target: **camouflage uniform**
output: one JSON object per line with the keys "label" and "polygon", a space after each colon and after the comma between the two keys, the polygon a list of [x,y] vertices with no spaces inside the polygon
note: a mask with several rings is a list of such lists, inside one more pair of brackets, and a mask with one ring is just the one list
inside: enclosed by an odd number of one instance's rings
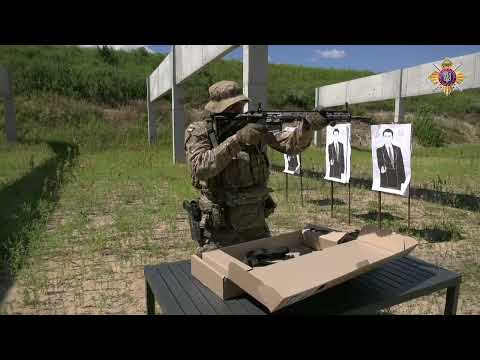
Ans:
{"label": "camouflage uniform", "polygon": [[[309,146],[313,137],[313,131],[303,120],[299,120],[296,126],[278,133],[269,139],[268,145],[264,139],[258,146],[242,144],[234,134],[214,148],[207,135],[207,113],[202,121],[195,122],[189,125],[185,132],[185,146],[187,161],[191,169],[193,185],[201,191],[199,203],[202,214],[201,226],[206,244],[197,250],[198,254],[211,249],[270,236],[270,232],[265,220],[274,210],[275,206],[267,186],[269,175],[269,161],[267,157],[267,145],[281,152],[293,155],[301,152]],[[209,112],[219,113],[236,102],[250,100],[239,94],[241,90],[235,82],[223,81],[210,87],[210,96],[212,100],[205,108]]]}

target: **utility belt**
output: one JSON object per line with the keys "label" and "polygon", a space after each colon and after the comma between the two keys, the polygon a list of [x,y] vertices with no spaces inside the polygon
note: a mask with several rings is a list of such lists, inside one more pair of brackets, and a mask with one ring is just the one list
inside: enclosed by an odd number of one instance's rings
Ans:
{"label": "utility belt", "polygon": [[269,194],[267,197],[254,202],[240,203],[234,206],[224,203],[222,204],[214,203],[209,200],[202,197],[198,200],[188,201],[184,201],[184,207],[187,211],[189,216],[192,239],[197,242],[203,247],[206,233],[211,233],[217,230],[226,229],[238,232],[242,232],[251,229],[264,227],[266,218],[274,212],[276,205]]}

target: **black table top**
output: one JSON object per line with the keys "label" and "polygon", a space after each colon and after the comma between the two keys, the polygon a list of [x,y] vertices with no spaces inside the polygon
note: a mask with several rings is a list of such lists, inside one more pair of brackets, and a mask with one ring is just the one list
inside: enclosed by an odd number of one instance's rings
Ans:
{"label": "black table top", "polygon": [[[360,276],[282,309],[272,314],[318,315],[323,314],[357,314],[372,313],[439,290],[458,285],[461,280],[460,274],[446,270],[410,256],[396,259]],[[223,300],[216,295],[191,275],[190,260],[145,267],[145,278],[162,310],[162,314],[193,315],[261,315],[270,314],[267,308],[247,294],[233,299]]]}

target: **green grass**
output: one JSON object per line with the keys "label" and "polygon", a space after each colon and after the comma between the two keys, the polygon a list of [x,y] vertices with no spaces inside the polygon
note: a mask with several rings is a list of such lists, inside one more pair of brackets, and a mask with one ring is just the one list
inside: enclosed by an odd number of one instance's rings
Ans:
{"label": "green grass", "polygon": [[[3,143],[0,153],[0,197],[2,204],[9,204],[0,210],[2,225],[0,232],[3,247],[1,251],[3,262],[15,273],[25,264],[20,259],[35,257],[37,246],[46,240],[44,236],[46,222],[58,208],[69,221],[62,224],[55,233],[49,235],[48,241],[53,247],[67,240],[71,242],[73,229],[82,229],[87,232],[73,237],[95,234],[87,240],[91,251],[113,246],[110,235],[87,229],[93,218],[106,215],[111,216],[117,230],[128,237],[138,234],[148,238],[148,230],[156,220],[166,224],[169,230],[175,230],[177,214],[183,212],[181,205],[182,201],[194,195],[185,166],[172,166],[169,147],[170,143],[164,135],[159,138],[166,140],[155,146],[148,146],[145,141],[147,135],[145,114],[140,114],[136,120],[130,123],[116,123],[106,120],[96,106],[68,99],[50,99],[46,97],[20,98],[19,125],[20,143],[12,148]],[[78,149],[79,159],[70,159],[63,151],[70,151],[70,147]],[[34,115],[29,107],[43,109]]]}
{"label": "green grass", "polygon": [[[23,307],[38,313],[53,289],[66,286],[73,299],[62,297],[65,307],[75,303],[77,311],[86,301],[82,283],[93,277],[108,284],[120,275],[112,273],[108,263],[101,262],[107,257],[116,257],[119,267],[138,267],[161,258],[173,257],[193,251],[195,244],[187,239],[186,229],[178,229],[178,216],[184,216],[182,201],[195,195],[185,166],[171,165],[170,143],[166,136],[161,136],[162,141],[156,147],[146,144],[146,121],[144,113],[139,113],[137,118],[129,122],[115,122],[105,118],[97,106],[63,98],[33,97],[18,99],[22,109],[18,113],[20,141],[15,147],[8,147],[4,143],[0,149],[0,201],[2,205],[0,212],[0,268],[8,270],[17,279],[19,300]],[[95,311],[106,313],[113,306],[111,300],[114,293],[100,289],[94,296]],[[166,234],[177,233],[175,241],[165,241]],[[36,114],[27,110],[29,106],[43,109]],[[71,147],[77,150],[72,158],[66,155]],[[71,267],[73,263],[77,268],[72,276]],[[169,126],[161,122],[165,133]]]}
{"label": "green grass", "polygon": [[59,188],[63,180],[63,172],[70,164],[70,156],[58,150],[63,144],[51,142],[52,143],[28,144],[20,144],[13,148],[9,147],[6,151],[0,152],[1,173],[0,190],[1,205],[0,210],[0,240],[0,267],[8,266],[14,273],[23,265],[23,261],[30,248],[35,247],[36,241],[57,201]]}
{"label": "green grass", "polygon": [[2,135],[2,139],[0,142],[0,188],[6,187],[16,180],[25,175],[40,164],[54,156],[54,152],[49,148],[47,144],[42,143],[38,144],[21,144],[15,147],[8,147],[3,142],[4,138]]}

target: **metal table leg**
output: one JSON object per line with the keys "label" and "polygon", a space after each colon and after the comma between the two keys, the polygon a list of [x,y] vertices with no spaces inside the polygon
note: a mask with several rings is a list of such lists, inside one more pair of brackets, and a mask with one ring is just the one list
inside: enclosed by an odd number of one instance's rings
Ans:
{"label": "metal table leg", "polygon": [[155,315],[155,299],[152,291],[147,281],[145,281],[146,297],[146,301],[147,315]]}
{"label": "metal table leg", "polygon": [[444,315],[456,315],[457,309],[458,299],[459,293],[460,283],[452,287],[447,288],[446,300],[445,307]]}

